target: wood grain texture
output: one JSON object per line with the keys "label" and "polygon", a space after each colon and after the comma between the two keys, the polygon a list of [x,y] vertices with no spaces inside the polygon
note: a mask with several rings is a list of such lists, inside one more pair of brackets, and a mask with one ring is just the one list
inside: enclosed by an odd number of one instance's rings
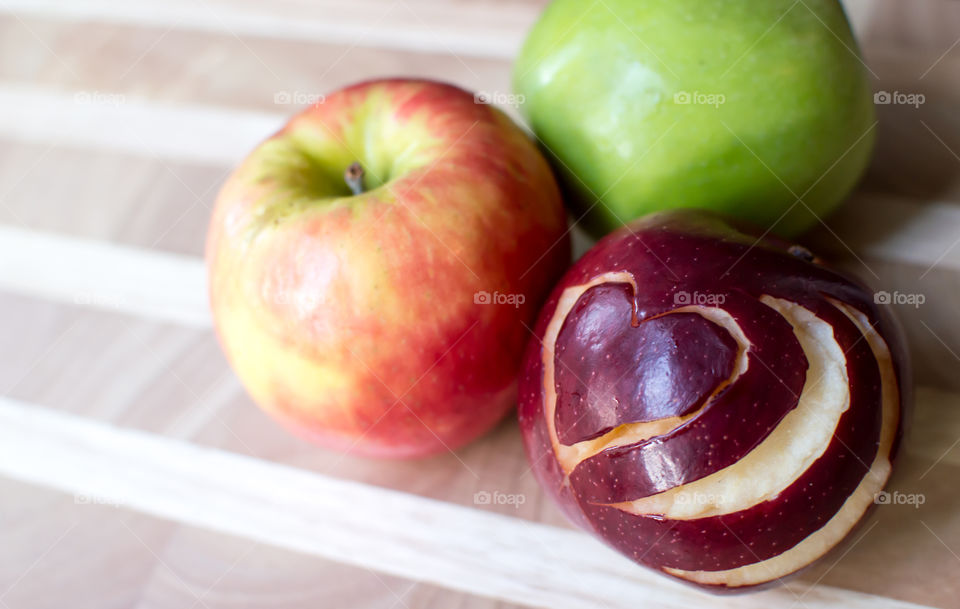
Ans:
{"label": "wood grain texture", "polygon": [[[326,477],[165,438],[117,428],[7,400],[0,400],[0,471],[10,476],[73,493],[79,502],[121,506],[168,519],[402,577],[419,579],[482,596],[544,608],[592,609],[598,605],[615,609],[633,608],[639,596],[660,607],[700,607],[704,593],[638,568],[630,561],[580,533],[410,495]],[[825,586],[807,589],[802,602],[808,607],[884,607],[908,609],[914,605]],[[714,600],[717,607],[766,607],[799,599],[800,592],[786,586],[732,600]]]}
{"label": "wood grain texture", "polygon": [[186,0],[129,0],[119,5],[108,0],[6,0],[4,9],[16,14],[57,20],[106,22],[115,24],[142,25],[208,33],[229,32],[238,36],[253,36],[313,41],[322,40],[342,44],[394,48],[407,50],[483,56],[510,59],[519,49],[526,31],[546,2],[539,0],[517,1],[475,0],[471,2],[445,2],[441,0],[356,0],[352,2],[288,0],[270,3],[236,0],[208,0],[201,2]]}
{"label": "wood grain texture", "polygon": [[[221,0],[186,1],[0,0],[0,222],[18,229],[0,235],[0,395],[87,420],[155,434],[336,478],[409,493],[477,511],[569,528],[529,474],[512,421],[457,453],[425,461],[386,464],[325,452],[287,435],[255,408],[227,367],[210,332],[164,310],[199,311],[203,298],[182,295],[199,280],[204,231],[215,192],[234,160],[301,104],[276,103],[328,92],[355,80],[399,73],[444,79],[473,90],[509,91],[509,56],[544,0],[367,0],[348,2]],[[960,607],[960,489],[960,440],[957,312],[960,186],[960,4],[946,0],[855,0],[847,3],[878,90],[923,93],[922,106],[879,106],[879,147],[870,173],[851,203],[805,240],[880,290],[925,295],[923,307],[899,307],[922,382],[913,434],[891,490],[924,494],[924,506],[883,505],[845,547],[790,585],[805,597],[782,605],[804,607],[836,598],[814,596],[821,584],[935,607]],[[74,496],[0,478],[0,607],[230,607],[243,606],[384,608],[421,607],[487,609],[511,604],[333,562],[109,505],[77,504]],[[171,257],[186,264],[183,275],[162,282],[173,291],[150,297],[121,282],[126,310],[105,297],[132,262],[153,278]],[[477,506],[477,491],[524,494],[523,506]],[[93,268],[56,262],[94,252]],[[18,239],[25,238],[48,255],[26,256]],[[50,240],[49,232],[79,239]]]}
{"label": "wood grain texture", "polygon": [[[124,312],[131,315],[205,328],[210,327],[205,268],[201,259],[122,247],[107,243],[34,232],[0,225],[0,288],[18,292],[36,297]],[[30,265],[21,264],[23,259],[31,260]]]}

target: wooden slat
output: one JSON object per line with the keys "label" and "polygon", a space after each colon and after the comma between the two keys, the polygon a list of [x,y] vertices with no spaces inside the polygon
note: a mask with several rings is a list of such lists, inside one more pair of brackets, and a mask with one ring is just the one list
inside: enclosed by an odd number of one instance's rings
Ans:
{"label": "wooden slat", "polygon": [[[270,3],[268,9],[263,3],[246,0],[208,0],[199,3],[188,0],[128,0],[119,4],[107,0],[4,0],[0,12],[20,17],[68,22],[95,22],[242,36],[254,36],[362,46],[385,47],[412,51],[513,59],[527,31],[550,0],[473,0],[453,3],[440,0],[357,0],[347,3],[330,0],[284,0]],[[856,34],[868,43],[878,38],[913,36],[909,41],[913,47],[925,47],[942,52],[955,40],[956,33],[946,26],[931,35],[931,26],[945,25],[944,14],[960,15],[960,10],[955,3],[943,0],[920,0],[906,9],[899,0],[843,0]],[[912,21],[911,28],[895,28],[905,19]]]}
{"label": "wooden slat", "polygon": [[87,91],[67,92],[9,85],[0,87],[0,135],[10,138],[72,147],[113,150],[149,157],[215,164],[231,164],[240,160],[251,149],[283,125],[286,118],[282,115],[195,106],[163,104],[129,98],[120,94]]}
{"label": "wooden slat", "polygon": [[874,282],[873,270],[869,266],[869,261],[873,260],[912,265],[918,269],[918,276],[935,270],[960,272],[960,203],[949,201],[924,201],[921,205],[916,199],[860,191],[829,217],[829,230],[820,226],[811,239],[818,247],[818,253],[832,257],[859,257],[868,263],[859,266],[856,273],[869,282]]}
{"label": "wooden slat", "polygon": [[[706,598],[702,593],[647,572],[583,534],[347,481],[333,479],[292,468],[131,430],[125,430],[3,398],[0,402],[0,472],[8,476],[184,523],[453,589],[536,607],[634,609],[639,598],[658,607],[701,607]],[[830,606],[908,608],[916,605],[825,586],[815,586],[803,592],[801,606],[813,609]],[[736,599],[718,598],[710,603],[718,607],[766,607],[795,600],[799,591],[786,587]]]}
{"label": "wooden slat", "polygon": [[424,52],[437,52],[503,58],[512,58],[520,47],[527,29],[536,17],[545,1],[513,2],[490,1],[452,4],[448,2],[416,0],[354,0],[350,2],[325,1],[303,2],[292,1],[264,3],[212,0],[197,2],[190,0],[128,0],[119,3],[108,0],[4,0],[0,7],[5,12],[37,18],[77,21],[94,21],[229,34],[330,42],[352,45],[385,47]]}
{"label": "wooden slat", "polygon": [[127,313],[151,319],[178,323],[193,327],[208,327],[210,323],[206,294],[206,277],[203,263],[200,259],[114,245],[107,243],[41,233],[13,227],[0,227],[0,288],[56,301]]}
{"label": "wooden slat", "polygon": [[[348,3],[331,0],[285,0],[270,3],[268,9],[263,3],[240,0],[208,0],[199,3],[188,0],[128,0],[119,4],[108,0],[5,0],[0,11],[33,18],[79,22],[87,21],[221,33],[392,48],[417,51],[512,59],[521,45],[527,31],[549,0],[475,0],[453,3],[440,0],[354,0]],[[857,35],[867,38],[886,33],[880,30],[907,17],[917,22],[916,31],[926,29],[948,10],[950,3],[937,0],[920,0],[904,13],[899,0],[843,0]],[[938,38],[926,36],[916,40],[931,46]],[[949,38],[952,32],[946,31],[941,39]]]}
{"label": "wooden slat", "polygon": [[[283,124],[284,115],[186,105],[174,105],[125,98],[119,105],[79,102],[76,95],[90,95],[82,92],[59,92],[42,89],[0,85],[0,137],[87,148],[117,150],[139,155],[228,165],[237,162],[251,149]],[[925,270],[933,266],[954,270],[960,269],[960,247],[955,247],[958,236],[954,228],[960,220],[960,206],[949,201],[919,205],[907,198],[867,193],[859,195],[832,220],[838,220],[836,229],[842,241],[837,249],[862,246],[865,254],[883,260],[915,264]],[[104,124],[122,125],[123,129],[103,129]],[[101,99],[109,99],[110,93],[100,92]],[[864,217],[872,218],[870,223],[861,222]]]}
{"label": "wooden slat", "polygon": [[[205,446],[272,460],[326,474],[472,507],[478,490],[525,495],[523,506],[478,506],[505,514],[565,526],[562,518],[528,471],[515,419],[507,420],[493,432],[453,454],[424,461],[381,462],[330,453],[292,437],[264,416],[244,394],[219,353],[212,333],[156,324],[92,310],[62,307],[28,298],[0,295],[0,311],[10,321],[0,342],[10,346],[0,352],[0,389],[29,374],[9,395],[27,403],[44,405],[101,422],[184,439]],[[952,508],[960,503],[960,489],[953,483],[960,474],[960,446],[952,446],[960,436],[960,420],[955,415],[958,393],[922,391],[917,404],[918,420],[890,490],[925,493],[928,502],[919,510],[908,506],[882,506],[865,526],[866,538],[853,535],[854,548],[835,553],[796,581],[801,591],[824,575],[822,583],[939,607],[958,607],[960,581],[955,576],[960,564],[922,524],[930,526],[949,548],[960,551],[960,515]],[[307,562],[319,571],[312,578],[301,564],[295,574],[278,570],[298,563],[292,555],[279,566],[267,555],[255,551],[244,565],[216,586],[225,595],[206,598],[211,609],[229,609],[228,597],[264,600],[331,587],[328,564]],[[206,570],[212,565],[227,569],[245,545],[197,535],[191,527],[176,527],[198,546],[188,551],[185,540],[168,556],[165,542],[148,540],[162,559],[201,593],[216,582],[221,572]],[[59,532],[94,508],[73,506],[70,497],[54,502],[0,489],[4,505],[43,511]],[[184,607],[177,599],[190,598],[160,565],[153,587],[163,589],[166,600],[150,606]],[[438,609],[459,605],[457,599],[419,589],[404,598],[409,606]],[[8,584],[20,574],[8,562],[32,563],[44,548],[23,545],[6,548]],[[41,589],[48,567],[72,559],[67,551],[51,556],[17,590]],[[315,602],[313,606],[384,607],[390,605],[356,598],[354,602]],[[355,585],[380,585],[360,572],[348,579]],[[0,531],[4,522],[24,522],[6,510],[0,509]],[[473,609],[506,608],[477,598]],[[73,552],[87,551],[80,542],[84,537],[70,536]],[[122,551],[112,545],[97,551],[109,552],[122,564]],[[4,598],[12,608],[33,605],[17,602],[23,594]],[[74,596],[99,607],[93,592]],[[107,509],[104,521],[131,515]],[[252,568],[259,585],[246,578]],[[109,525],[104,527],[104,536],[111,538]],[[0,567],[0,589],[5,579]],[[294,609],[308,604],[285,605]]]}
{"label": "wooden slat", "polygon": [[909,434],[912,441],[907,444],[907,449],[913,454],[928,460],[932,464],[923,471],[928,474],[934,465],[944,464],[960,466],[960,438],[957,434],[960,430],[960,395],[927,387],[918,387],[916,393],[916,401],[918,406],[913,414],[912,427]]}
{"label": "wooden slat", "polygon": [[[291,42],[278,38],[256,38],[241,42],[225,30],[217,35],[127,23],[78,24],[74,21],[35,21],[27,10],[24,23],[10,16],[0,20],[0,37],[7,37],[18,52],[0,59],[0,76],[6,79],[24,79],[52,84],[67,81],[88,95],[101,91],[128,96],[132,104],[138,95],[234,108],[245,107],[283,115],[293,111],[293,106],[273,104],[276,95],[284,93],[304,96],[325,93],[357,80],[399,74],[418,75],[448,80],[474,90],[505,92],[510,90],[510,61],[451,56],[446,50],[428,55],[312,40]],[[960,151],[960,124],[952,110],[959,98],[954,85],[960,73],[960,51],[946,52],[956,39],[930,35],[929,44],[905,48],[899,45],[889,22],[876,20],[875,13],[894,14],[899,10],[888,1],[869,0],[853,3],[855,16],[862,21],[867,62],[880,79],[874,86],[879,90],[923,93],[928,99],[919,109],[908,106],[879,106],[879,147],[866,185],[872,189],[915,197],[960,200],[957,155]],[[932,27],[937,25],[935,7],[949,4],[941,1],[924,0],[922,9],[910,13],[910,18]],[[105,43],[77,49],[77,36],[103,37]],[[120,126],[120,113],[115,120],[101,113],[105,125]],[[165,81],[175,73],[176,86],[168,86]],[[518,0],[505,0],[504,6],[516,4]],[[943,11],[960,16],[956,9]]]}
{"label": "wooden slat", "polygon": [[[209,324],[205,294],[203,262],[197,258],[154,252],[0,225],[0,288],[65,302],[120,310],[153,318],[205,326]],[[856,212],[850,232],[841,228],[839,239],[835,233],[820,238],[824,248],[843,256],[851,246],[860,258],[858,274],[873,284],[872,269],[863,258],[914,265],[923,274],[935,269],[960,271],[960,234],[955,230],[960,221],[960,206],[948,204],[913,206],[894,198],[861,200],[860,205],[869,205],[871,212],[897,224],[897,230],[887,230],[887,224],[876,224],[876,231],[854,231],[858,223]],[[28,252],[33,263],[27,267],[18,261]],[[878,285],[878,289],[892,290],[890,286]]]}
{"label": "wooden slat", "polygon": [[[311,40],[253,37],[239,39],[228,32],[213,33],[131,24],[46,20],[0,12],[0,42],[12,52],[0,53],[0,81],[55,88],[66,87],[91,93],[99,91],[125,95],[131,100],[144,99],[289,114],[308,97],[329,93],[357,81],[401,75],[426,77],[452,83],[471,90],[506,93],[510,88],[509,61],[452,54],[447,52],[425,53]],[[276,103],[288,96],[294,103]],[[77,44],[91,39],[97,44]]]}

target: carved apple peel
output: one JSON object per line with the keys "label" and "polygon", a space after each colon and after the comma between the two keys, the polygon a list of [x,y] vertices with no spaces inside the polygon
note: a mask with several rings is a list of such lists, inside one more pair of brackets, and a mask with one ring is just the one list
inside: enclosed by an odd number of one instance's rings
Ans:
{"label": "carved apple peel", "polygon": [[[799,570],[839,543],[866,511],[887,480],[900,437],[907,383],[897,330],[863,287],[778,243],[752,238],[711,217],[689,211],[654,215],[603,240],[568,272],[543,310],[527,356],[519,416],[534,471],[571,519],[640,563],[703,586],[733,588],[763,584]],[[674,305],[680,292],[713,295],[714,304]]]}

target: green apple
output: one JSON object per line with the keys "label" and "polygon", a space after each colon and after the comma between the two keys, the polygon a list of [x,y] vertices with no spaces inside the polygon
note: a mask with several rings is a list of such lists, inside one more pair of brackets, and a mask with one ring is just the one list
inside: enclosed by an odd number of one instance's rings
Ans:
{"label": "green apple", "polygon": [[595,235],[605,233],[641,215],[668,208],[699,207],[744,219],[788,237],[809,228],[839,203],[855,185],[869,161],[875,137],[875,121],[870,84],[842,6],[835,0],[554,0],[531,31],[514,69],[515,89],[526,98],[522,110],[553,161],[575,213]]}

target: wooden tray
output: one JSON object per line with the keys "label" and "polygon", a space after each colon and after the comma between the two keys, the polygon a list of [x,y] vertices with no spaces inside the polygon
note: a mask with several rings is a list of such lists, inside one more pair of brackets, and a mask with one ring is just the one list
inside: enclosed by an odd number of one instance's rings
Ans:
{"label": "wooden tray", "polygon": [[[530,476],[513,420],[459,452],[421,462],[383,463],[323,452],[282,432],[249,401],[223,359],[210,329],[201,258],[205,228],[216,189],[233,164],[311,96],[363,78],[400,74],[429,76],[487,92],[509,92],[509,60],[544,3],[540,0],[279,0],[0,0],[0,475],[0,609],[83,607],[218,608],[222,607],[479,608],[526,606],[557,608],[712,607],[960,607],[960,330],[956,329],[960,275],[960,3],[948,0],[860,0],[847,2],[878,91],[922,93],[925,104],[879,106],[879,150],[867,179],[849,204],[806,240],[882,291],[925,295],[924,305],[897,307],[910,339],[919,381],[913,431],[891,489],[924,496],[923,506],[883,505],[857,533],[851,545],[782,587],[744,596],[714,598],[646,572],[565,523]],[[522,506],[483,504],[483,492],[523,496]]]}

